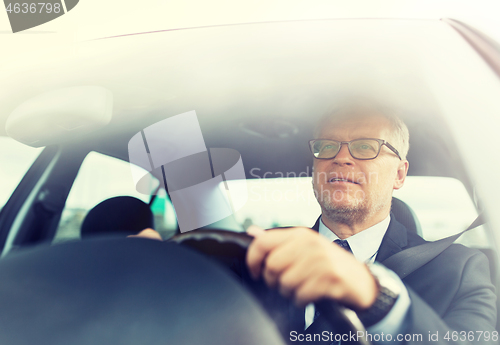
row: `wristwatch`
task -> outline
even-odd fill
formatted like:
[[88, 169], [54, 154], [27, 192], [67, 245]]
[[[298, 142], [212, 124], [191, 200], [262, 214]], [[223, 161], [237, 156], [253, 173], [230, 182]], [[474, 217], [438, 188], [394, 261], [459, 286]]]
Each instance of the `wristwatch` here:
[[369, 327], [380, 321], [390, 312], [401, 292], [401, 288], [398, 282], [393, 279], [387, 270], [379, 264], [373, 263], [367, 263], [366, 265], [375, 279], [378, 286], [378, 294], [374, 303], [368, 309], [357, 311], [358, 318], [359, 318], [365, 327]]

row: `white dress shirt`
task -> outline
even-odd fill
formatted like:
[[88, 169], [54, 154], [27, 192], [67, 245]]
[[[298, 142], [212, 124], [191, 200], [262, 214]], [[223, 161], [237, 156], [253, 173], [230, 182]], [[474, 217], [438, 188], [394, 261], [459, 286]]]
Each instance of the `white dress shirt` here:
[[[385, 219], [369, 228], [362, 231], [346, 239], [356, 259], [364, 263], [374, 262], [383, 238], [388, 228], [390, 221], [389, 215]], [[395, 280], [400, 283], [401, 289], [401, 293], [391, 310], [382, 320], [367, 329], [368, 332], [374, 334], [386, 333], [396, 334], [403, 329], [405, 317], [411, 303], [406, 288], [398, 276], [393, 272], [383, 266]], [[319, 226], [319, 233], [327, 238], [332, 242], [340, 238], [325, 226], [321, 218]], [[305, 329], [313, 322], [315, 311], [314, 304], [306, 305], [305, 318]], [[392, 344], [396, 344], [393, 340]]]

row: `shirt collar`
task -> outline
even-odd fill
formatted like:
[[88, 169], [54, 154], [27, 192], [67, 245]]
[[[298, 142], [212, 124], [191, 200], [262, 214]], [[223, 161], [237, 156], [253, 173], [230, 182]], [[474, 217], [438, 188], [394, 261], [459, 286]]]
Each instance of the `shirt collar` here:
[[[366, 229], [346, 239], [356, 259], [362, 262], [373, 262], [381, 244], [383, 238], [388, 228], [390, 221], [390, 214], [385, 219], [369, 228]], [[332, 241], [340, 238], [327, 227], [326, 226], [321, 219], [319, 226], [319, 233]]]

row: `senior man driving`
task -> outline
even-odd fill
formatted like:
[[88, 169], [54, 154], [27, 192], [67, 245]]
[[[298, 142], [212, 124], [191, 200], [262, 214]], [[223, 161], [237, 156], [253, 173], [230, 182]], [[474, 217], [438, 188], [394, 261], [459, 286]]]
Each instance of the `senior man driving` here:
[[[292, 298], [300, 306], [308, 305], [300, 318], [304, 320], [292, 339], [315, 339], [294, 336], [306, 328], [314, 335], [323, 330], [314, 328], [321, 317], [311, 303], [325, 298], [335, 300], [355, 310], [371, 334], [391, 334], [390, 343], [481, 343], [487, 339], [477, 335], [495, 332], [496, 316], [494, 288], [490, 282], [488, 261], [481, 252], [458, 245], [452, 245], [435, 258], [401, 280], [396, 274], [378, 263], [405, 249], [425, 243], [423, 239], [408, 230], [391, 215], [392, 191], [403, 186], [409, 165], [406, 157], [409, 147], [409, 134], [406, 125], [388, 109], [373, 106], [355, 105], [337, 109], [320, 122], [310, 146], [314, 156], [313, 189], [323, 212], [312, 229], [300, 227], [265, 231], [254, 226], [248, 230], [255, 238], [248, 251], [247, 263], [253, 277], [262, 276], [269, 286], [278, 289], [282, 295]], [[390, 340], [379, 336], [371, 340]], [[473, 331], [474, 336], [463, 337]]]
[[[454, 243], [440, 254], [402, 279], [380, 263], [402, 251], [426, 243], [421, 237], [409, 231], [391, 215], [392, 191], [403, 186], [409, 166], [406, 156], [409, 148], [409, 134], [406, 125], [390, 110], [379, 105], [359, 103], [340, 107], [322, 119], [310, 144], [313, 157], [313, 189], [323, 212], [312, 229], [303, 227], [266, 230], [253, 226], [247, 231], [256, 238], [249, 247], [246, 260], [253, 278], [263, 277], [267, 284], [305, 309], [296, 312], [289, 341], [293, 343], [317, 339], [323, 330], [321, 317], [312, 303], [324, 299], [332, 299], [355, 310], [375, 342], [427, 344], [498, 343], [498, 332], [494, 338], [496, 319], [496, 298], [489, 274], [489, 260], [480, 252]], [[138, 236], [160, 239], [159, 234], [150, 229], [142, 231]], [[298, 336], [302, 331], [310, 337]]]

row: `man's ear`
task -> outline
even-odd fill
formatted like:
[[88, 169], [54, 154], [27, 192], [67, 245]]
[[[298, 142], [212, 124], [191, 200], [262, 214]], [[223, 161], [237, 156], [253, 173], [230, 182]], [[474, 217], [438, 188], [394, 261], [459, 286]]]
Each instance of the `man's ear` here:
[[393, 189], [397, 190], [401, 188], [404, 184], [405, 178], [406, 178], [409, 166], [409, 162], [406, 160], [404, 160], [399, 163], [397, 172], [396, 177], [394, 183]]

